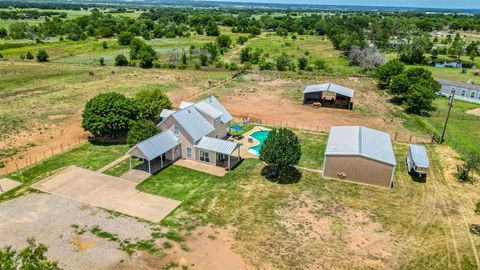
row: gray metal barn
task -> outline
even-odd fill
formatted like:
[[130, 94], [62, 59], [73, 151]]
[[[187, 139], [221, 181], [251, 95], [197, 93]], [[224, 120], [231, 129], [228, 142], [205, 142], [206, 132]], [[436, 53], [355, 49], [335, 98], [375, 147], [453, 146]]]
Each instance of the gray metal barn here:
[[360, 126], [336, 126], [331, 128], [324, 159], [323, 177], [328, 178], [332, 178], [385, 187], [393, 187], [393, 177], [396, 165], [396, 162], [391, 141], [389, 134], [380, 131]]
[[354, 90], [343, 86], [338, 85], [334, 83], [324, 83], [320, 84], [310, 85], [305, 88], [303, 92], [304, 96], [303, 103], [306, 104], [313, 104], [318, 103], [323, 106], [330, 107], [344, 108], [351, 109], [352, 105], [351, 99], [353, 98], [354, 94]]

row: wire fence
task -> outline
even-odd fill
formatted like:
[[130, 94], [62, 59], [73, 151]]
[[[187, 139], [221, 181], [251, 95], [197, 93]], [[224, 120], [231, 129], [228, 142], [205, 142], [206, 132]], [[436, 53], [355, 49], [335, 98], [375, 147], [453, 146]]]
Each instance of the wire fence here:
[[[324, 126], [304, 121], [301, 122], [289, 120], [279, 120], [258, 119], [245, 116], [246, 117], [238, 116], [234, 116], [234, 121], [245, 124], [248, 123], [259, 125], [270, 126], [282, 127], [300, 130], [305, 131], [309, 131], [323, 133], [327, 134], [330, 132], [331, 126]], [[397, 142], [420, 143], [429, 143], [433, 142], [433, 136], [424, 137], [411, 134], [407, 134], [403, 133], [393, 132], [394, 133], [389, 133], [392, 140]]]
[[20, 157], [16, 157], [4, 162], [4, 167], [0, 169], [0, 176], [9, 174], [17, 171], [32, 165], [36, 163], [49, 158], [53, 156], [64, 152], [89, 141], [87, 136], [81, 136], [83, 137], [74, 138], [65, 140], [61, 143], [55, 146], [47, 147], [42, 148], [39, 152], [35, 154], [31, 154], [23, 155]]

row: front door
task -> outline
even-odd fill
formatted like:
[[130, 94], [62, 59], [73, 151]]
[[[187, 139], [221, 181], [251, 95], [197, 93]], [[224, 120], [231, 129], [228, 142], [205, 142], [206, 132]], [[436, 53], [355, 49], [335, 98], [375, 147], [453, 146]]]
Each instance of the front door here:
[[188, 159], [192, 159], [192, 148], [188, 147], [186, 149], [186, 156]]

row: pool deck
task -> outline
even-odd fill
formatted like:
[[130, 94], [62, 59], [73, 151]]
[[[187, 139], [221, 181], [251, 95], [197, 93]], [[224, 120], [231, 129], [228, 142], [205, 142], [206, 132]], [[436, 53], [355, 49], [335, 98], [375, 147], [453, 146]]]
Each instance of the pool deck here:
[[258, 131], [267, 130], [271, 130], [271, 129], [264, 127], [260, 126], [256, 126], [251, 130], [243, 134], [244, 138], [240, 140], [236, 140], [236, 142], [243, 144], [242, 145], [240, 153], [243, 159], [244, 158], [258, 158], [258, 156], [253, 154], [248, 151], [250, 147], [256, 146], [259, 142], [255, 139], [254, 138], [252, 143], [247, 140], [250, 138], [250, 135]]

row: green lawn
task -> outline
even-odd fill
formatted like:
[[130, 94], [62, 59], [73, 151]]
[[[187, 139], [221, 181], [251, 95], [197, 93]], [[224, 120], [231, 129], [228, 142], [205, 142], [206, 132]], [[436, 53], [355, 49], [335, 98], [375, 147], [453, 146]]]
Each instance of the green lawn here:
[[[386, 232], [396, 236], [400, 244], [407, 238], [410, 244], [401, 248], [395, 265], [400, 268], [421, 269], [445, 269], [451, 264], [455, 264], [454, 252], [446, 246], [451, 237], [444, 233], [448, 225], [442, 215], [432, 214], [423, 214], [424, 210], [446, 202], [458, 204], [457, 197], [449, 197], [445, 182], [441, 175], [441, 166], [438, 159], [430, 147], [432, 158], [432, 171], [426, 183], [414, 182], [407, 172], [403, 161], [407, 151], [407, 144], [396, 144], [397, 165], [394, 188], [390, 190], [380, 188], [322, 179], [318, 173], [301, 170], [301, 177], [298, 183], [282, 184], [271, 182], [260, 175], [264, 165], [256, 159], [247, 159], [238, 167], [224, 177], [218, 177], [173, 165], [146, 180], [138, 186], [138, 190], [183, 201], [181, 206], [161, 223], [174, 230], [187, 233], [197, 226], [208, 224], [219, 226], [229, 225], [235, 228], [235, 249], [250, 263], [259, 268], [266, 265], [272, 265], [276, 268], [306, 268], [320, 258], [328, 258], [347, 268], [349, 263], [331, 252], [326, 257], [322, 247], [332, 250], [344, 251], [348, 243], [343, 240], [348, 230], [348, 223], [337, 208], [350, 209], [360, 215], [366, 214], [368, 218], [361, 223], [365, 226], [370, 222], [379, 222], [383, 227], [374, 233]], [[312, 226], [319, 226], [315, 220], [320, 220], [332, 217], [336, 222], [328, 226], [339, 235], [335, 238], [314, 238]], [[467, 238], [456, 239], [463, 267], [471, 267], [474, 263]], [[459, 223], [453, 227], [455, 234], [465, 234], [463, 225]], [[289, 209], [298, 209], [300, 217], [293, 213], [283, 217], [280, 213]], [[457, 222], [458, 212], [442, 212]], [[435, 186], [437, 197], [425, 200], [432, 193]], [[300, 246], [309, 252], [297, 253]], [[305, 215], [312, 215], [312, 220], [303, 219]], [[293, 228], [285, 224], [292, 224]]]
[[[480, 108], [480, 104], [476, 104], [459, 100], [455, 100], [454, 103], [448, 124], [446, 134], [446, 141], [461, 153], [465, 151], [475, 151], [480, 153], [480, 117], [466, 114], [465, 111], [477, 108]], [[425, 118], [436, 130], [439, 135], [443, 129], [448, 107], [448, 102], [447, 98], [441, 97], [434, 102], [437, 108], [437, 112], [433, 112], [431, 117]]]
[[[128, 159], [120, 163], [106, 171], [103, 173], [113, 176], [117, 176], [117, 177], [121, 176], [130, 170], [130, 162]], [[132, 168], [142, 163], [139, 159], [133, 158], [132, 158], [131, 162]]]
[[[87, 143], [61, 154], [59, 154], [16, 172], [6, 175], [5, 177], [22, 182], [22, 187], [27, 186], [48, 176], [56, 172], [61, 169], [72, 165], [92, 170], [97, 170], [124, 155], [128, 149], [128, 145], [98, 145]], [[17, 195], [12, 191], [0, 196], [0, 201], [8, 199]]]

